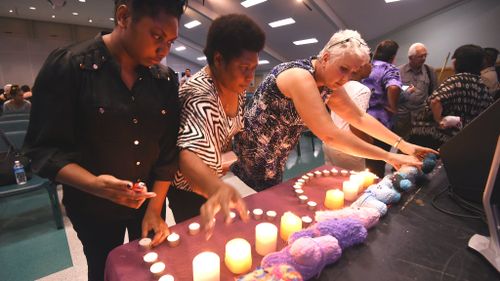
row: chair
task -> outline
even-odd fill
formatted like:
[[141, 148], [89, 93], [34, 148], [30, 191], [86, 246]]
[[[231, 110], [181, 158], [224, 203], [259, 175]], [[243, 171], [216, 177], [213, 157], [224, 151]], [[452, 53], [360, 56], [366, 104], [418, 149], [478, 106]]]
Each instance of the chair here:
[[5, 131], [3, 132], [22, 131], [26, 131], [28, 127], [29, 123], [29, 120], [9, 120], [5, 121], [0, 121], [0, 130]]
[[30, 115], [28, 114], [5, 114], [0, 116], [0, 121], [17, 120], [29, 120]]
[[[62, 213], [60, 208], [56, 185], [56, 184], [46, 179], [41, 178], [33, 174], [33, 177], [25, 184], [21, 185], [13, 184], [0, 186], [0, 198], [4, 198], [38, 190], [44, 188], [47, 190], [49, 197], [53, 214], [57, 229], [63, 228]], [[11, 132], [4, 132], [5, 136], [16, 149], [20, 149], [23, 144], [26, 131], [13, 131]], [[0, 139], [0, 152], [6, 151], [10, 148], [4, 141]]]

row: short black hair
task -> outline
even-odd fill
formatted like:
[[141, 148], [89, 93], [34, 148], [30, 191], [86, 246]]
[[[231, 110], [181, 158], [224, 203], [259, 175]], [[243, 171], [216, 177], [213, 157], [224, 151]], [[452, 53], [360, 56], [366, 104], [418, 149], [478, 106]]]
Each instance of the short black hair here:
[[375, 51], [373, 55], [373, 60], [378, 60], [386, 62], [392, 62], [392, 61], [396, 55], [399, 48], [399, 46], [396, 41], [390, 40], [384, 40], [378, 44]]
[[484, 50], [480, 46], [469, 44], [458, 47], [455, 51], [452, 57], [455, 61], [455, 73], [462, 73], [464, 72], [479, 75], [482, 68], [484, 57]]
[[241, 55], [244, 50], [256, 52], [260, 52], [264, 48], [265, 40], [265, 34], [261, 28], [251, 19], [247, 16], [242, 14], [230, 14], [219, 17], [213, 21], [209, 29], [204, 53], [207, 58], [208, 65], [213, 65], [215, 52], [219, 52], [227, 63], [228, 62]]
[[27, 85], [22, 85], [20, 88], [22, 92], [27, 92], [31, 91], [30, 87]]
[[22, 94], [21, 90], [19, 86], [20, 85], [14, 84], [13, 84], [10, 89], [10, 92], [9, 93], [11, 97], [17, 96], [18, 94]]
[[163, 12], [169, 15], [177, 17], [179, 20], [188, 4], [188, 0], [114, 0], [115, 4], [114, 14], [115, 16], [115, 25], [116, 23], [116, 12], [119, 6], [126, 5], [130, 9], [132, 16], [132, 20], [135, 21], [139, 20], [141, 18], [146, 16], [154, 18], [161, 12]]
[[485, 66], [487, 67], [494, 66], [496, 62], [498, 55], [499, 51], [495, 48], [486, 47], [488, 48], [484, 48], [485, 58]]

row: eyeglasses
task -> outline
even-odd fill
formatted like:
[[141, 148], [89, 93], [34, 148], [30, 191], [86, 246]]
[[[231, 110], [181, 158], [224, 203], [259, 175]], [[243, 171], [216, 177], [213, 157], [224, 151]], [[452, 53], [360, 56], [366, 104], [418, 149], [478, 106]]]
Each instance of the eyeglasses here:
[[349, 37], [341, 41], [336, 42], [330, 45], [327, 49], [329, 49], [337, 45], [344, 44], [352, 40], [354, 40], [360, 44], [361, 45], [368, 47], [367, 44], [357, 38], [353, 37]]

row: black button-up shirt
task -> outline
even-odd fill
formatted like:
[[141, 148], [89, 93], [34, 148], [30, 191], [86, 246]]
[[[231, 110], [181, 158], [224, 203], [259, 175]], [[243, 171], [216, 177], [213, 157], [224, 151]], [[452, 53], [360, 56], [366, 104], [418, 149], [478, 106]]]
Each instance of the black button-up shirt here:
[[[30, 123], [25, 143], [25, 151], [32, 160], [32, 169], [43, 177], [54, 179], [61, 168], [70, 163], [77, 163], [95, 175], [109, 174], [123, 180], [144, 181], [150, 188], [155, 180], [171, 181], [177, 168], [178, 151], [176, 145], [179, 123], [178, 84], [172, 70], [156, 65], [149, 68], [138, 67], [138, 77], [130, 91], [120, 77], [120, 67], [110, 54], [100, 35], [94, 39], [65, 48], [57, 49], [50, 54], [38, 75], [33, 88], [33, 97]], [[64, 202], [68, 211], [99, 215], [114, 218], [134, 214], [134, 210], [78, 190], [70, 186], [64, 186]]]

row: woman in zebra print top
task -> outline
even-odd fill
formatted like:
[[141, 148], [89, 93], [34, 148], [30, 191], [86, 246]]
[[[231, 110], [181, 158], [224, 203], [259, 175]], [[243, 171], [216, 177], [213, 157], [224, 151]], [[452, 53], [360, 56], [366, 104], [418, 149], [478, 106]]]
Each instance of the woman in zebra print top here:
[[[231, 14], [217, 18], [210, 27], [204, 52], [207, 58], [208, 65], [195, 74], [180, 88], [179, 97], [181, 105], [180, 129], [177, 144], [180, 150], [179, 157], [179, 170], [176, 174], [173, 185], [168, 191], [169, 204], [173, 212], [176, 222], [188, 219], [201, 213], [201, 223], [209, 237], [213, 224], [213, 217], [221, 209], [228, 220], [230, 218], [229, 209], [236, 208], [243, 219], [248, 219], [247, 210], [238, 192], [231, 186], [219, 179], [223, 175], [222, 162], [222, 153], [230, 150], [233, 136], [242, 129], [244, 98], [245, 91], [254, 77], [255, 69], [258, 63], [258, 53], [264, 48], [265, 34], [251, 19], [243, 15]], [[167, 227], [160, 217], [160, 209], [145, 213], [152, 227]], [[164, 196], [158, 196], [153, 200], [165, 200]]]

